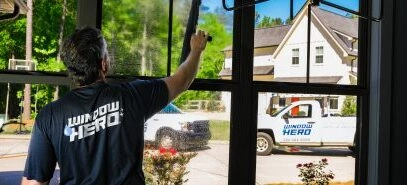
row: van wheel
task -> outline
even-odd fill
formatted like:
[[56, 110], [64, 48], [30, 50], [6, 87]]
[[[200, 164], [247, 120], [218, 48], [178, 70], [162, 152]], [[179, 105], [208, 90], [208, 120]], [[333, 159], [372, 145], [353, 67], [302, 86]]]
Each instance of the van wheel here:
[[263, 155], [261, 156], [269, 155], [271, 154], [274, 144], [272, 139], [270, 135], [266, 133], [262, 132], [258, 132], [257, 135], [257, 146], [256, 144], [257, 155]]

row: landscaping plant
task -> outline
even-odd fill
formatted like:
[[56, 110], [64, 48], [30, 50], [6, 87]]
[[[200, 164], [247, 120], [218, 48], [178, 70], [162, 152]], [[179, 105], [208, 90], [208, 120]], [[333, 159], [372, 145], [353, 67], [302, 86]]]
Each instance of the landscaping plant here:
[[330, 169], [328, 172], [324, 169], [328, 164], [328, 162], [326, 158], [324, 158], [316, 163], [314, 162], [299, 164], [298, 163], [296, 167], [300, 170], [299, 178], [300, 177], [302, 182], [306, 185], [328, 185], [333, 178], [334, 180], [334, 174]]
[[144, 171], [146, 184], [151, 185], [181, 185], [189, 180], [183, 177], [190, 172], [186, 170], [186, 166], [191, 159], [198, 154], [195, 152], [178, 152], [173, 148], [168, 149], [162, 147], [157, 150], [145, 150], [144, 154], [143, 169]]

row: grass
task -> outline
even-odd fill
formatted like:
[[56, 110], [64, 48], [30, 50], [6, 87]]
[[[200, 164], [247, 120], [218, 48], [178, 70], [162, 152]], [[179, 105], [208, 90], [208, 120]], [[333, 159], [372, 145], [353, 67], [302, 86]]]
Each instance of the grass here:
[[229, 141], [230, 131], [230, 123], [229, 121], [217, 120], [210, 120], [209, 125], [210, 123], [210, 129], [212, 136], [211, 140], [220, 140]]
[[[334, 182], [328, 184], [330, 185], [354, 185], [354, 181], [349, 181], [345, 182]], [[273, 183], [269, 184], [266, 185], [303, 185], [302, 183], [298, 183], [294, 184], [290, 183]]]

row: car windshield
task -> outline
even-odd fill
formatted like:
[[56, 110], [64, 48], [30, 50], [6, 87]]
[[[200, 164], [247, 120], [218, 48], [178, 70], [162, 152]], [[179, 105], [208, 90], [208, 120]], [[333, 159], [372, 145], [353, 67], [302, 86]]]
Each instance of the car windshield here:
[[174, 105], [172, 104], [168, 104], [167, 106], [162, 109], [159, 113], [172, 114], [177, 114], [182, 113], [180, 109]]
[[289, 105], [281, 109], [273, 114], [272, 113], [272, 117], [275, 117], [283, 111], [289, 107]]

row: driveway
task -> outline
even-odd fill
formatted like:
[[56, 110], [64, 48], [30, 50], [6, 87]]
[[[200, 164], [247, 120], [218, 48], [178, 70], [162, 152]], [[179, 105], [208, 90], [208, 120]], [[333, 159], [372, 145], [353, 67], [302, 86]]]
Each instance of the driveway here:
[[[327, 168], [333, 171], [335, 175], [335, 181], [348, 181], [354, 179], [355, 167], [355, 159], [351, 156], [351, 152], [346, 148], [295, 148], [299, 150], [292, 151], [292, 148], [281, 148], [275, 150], [271, 156], [257, 156], [257, 170], [256, 180], [257, 184], [262, 184], [284, 182], [299, 182], [298, 173], [297, 164], [301, 163], [317, 161], [323, 158], [327, 158], [329, 164]], [[198, 155], [189, 162], [188, 169], [191, 172], [185, 177], [190, 180], [185, 184], [190, 185], [226, 185], [228, 181], [228, 168], [229, 146], [228, 142], [211, 141], [206, 149], [197, 151]], [[21, 137], [19, 138], [8, 138], [0, 137], [0, 185], [5, 184], [9, 185], [18, 184], [21, 178], [29, 142], [28, 138]]]

